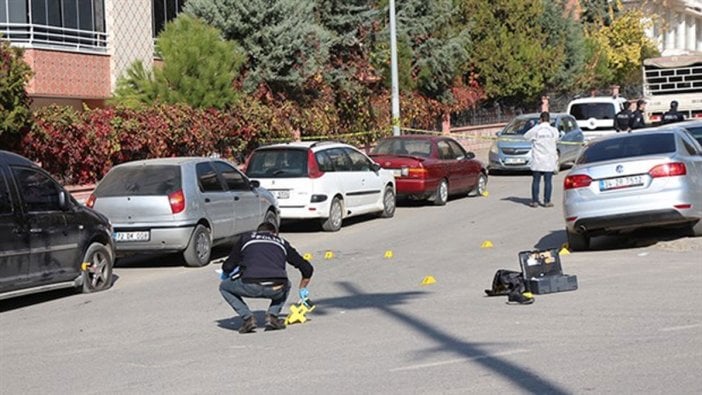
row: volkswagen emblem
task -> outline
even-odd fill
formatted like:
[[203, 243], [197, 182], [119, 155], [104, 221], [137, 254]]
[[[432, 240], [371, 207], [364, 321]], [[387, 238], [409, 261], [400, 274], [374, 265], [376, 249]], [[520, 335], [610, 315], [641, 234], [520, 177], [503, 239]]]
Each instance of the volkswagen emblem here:
[[623, 174], [624, 168], [623, 170], [623, 165], [617, 165], [615, 171], [616, 169], [616, 172], [621, 174], [622, 172]]

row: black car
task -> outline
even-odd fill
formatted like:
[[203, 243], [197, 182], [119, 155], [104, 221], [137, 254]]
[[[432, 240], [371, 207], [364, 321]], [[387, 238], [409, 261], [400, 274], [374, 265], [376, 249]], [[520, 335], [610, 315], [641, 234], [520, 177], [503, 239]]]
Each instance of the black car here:
[[0, 299], [55, 289], [74, 287], [86, 292], [98, 291], [111, 287], [114, 250], [109, 219], [89, 208], [82, 206], [46, 172], [28, 159], [7, 151], [0, 151]]

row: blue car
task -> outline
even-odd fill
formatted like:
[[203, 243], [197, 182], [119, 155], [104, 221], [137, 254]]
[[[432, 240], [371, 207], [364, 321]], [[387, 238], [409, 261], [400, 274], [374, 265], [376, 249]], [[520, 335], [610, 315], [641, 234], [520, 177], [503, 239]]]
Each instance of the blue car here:
[[[534, 113], [520, 115], [512, 120], [503, 130], [497, 133], [497, 138], [490, 147], [488, 167], [490, 171], [524, 171], [530, 169], [531, 157], [531, 143], [523, 138], [524, 134], [538, 123], [540, 114]], [[559, 166], [575, 163], [584, 143], [584, 136], [574, 117], [565, 113], [550, 113], [551, 125], [559, 129], [560, 137], [558, 144]]]

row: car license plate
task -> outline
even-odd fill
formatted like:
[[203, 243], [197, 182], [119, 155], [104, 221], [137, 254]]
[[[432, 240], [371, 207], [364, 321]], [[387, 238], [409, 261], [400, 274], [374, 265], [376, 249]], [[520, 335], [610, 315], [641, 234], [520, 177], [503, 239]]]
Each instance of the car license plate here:
[[600, 180], [600, 190], [602, 191], [625, 188], [643, 185], [643, 177], [639, 175], [635, 176], [631, 176], [615, 178]]
[[287, 190], [278, 190], [280, 191], [275, 191], [275, 195], [277, 199], [288, 199], [290, 195], [290, 192]]
[[133, 231], [131, 232], [115, 232], [113, 235], [114, 240], [118, 242], [146, 241], [150, 240], [150, 231]]
[[505, 164], [522, 164], [526, 163], [526, 160], [522, 158], [506, 158], [504, 161]]

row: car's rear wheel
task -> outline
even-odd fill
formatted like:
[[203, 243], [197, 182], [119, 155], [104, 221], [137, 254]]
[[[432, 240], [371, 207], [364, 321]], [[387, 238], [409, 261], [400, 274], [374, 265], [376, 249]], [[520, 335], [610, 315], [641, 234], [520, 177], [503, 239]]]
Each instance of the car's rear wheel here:
[[183, 253], [183, 257], [187, 266], [194, 267], [201, 267], [209, 264], [212, 245], [212, 239], [210, 231], [208, 228], [202, 225], [197, 225], [191, 236], [188, 246]]
[[341, 229], [343, 218], [343, 205], [341, 201], [337, 196], [331, 202], [329, 214], [328, 218], [322, 219], [322, 227], [324, 231], [335, 232]]
[[483, 196], [485, 193], [487, 189], [487, 176], [483, 173], [481, 172], [478, 178], [477, 183], [475, 187], [469, 191], [469, 196]]
[[567, 236], [568, 246], [570, 250], [575, 251], [587, 251], [590, 247], [590, 236], [585, 233], [573, 233], [567, 230], [566, 229]]
[[84, 256], [82, 270], [82, 292], [89, 293], [99, 291], [109, 288], [112, 283], [112, 272], [114, 263], [112, 254], [106, 245], [94, 241], [88, 248]]
[[442, 179], [437, 189], [432, 198], [433, 205], [442, 206], [446, 204], [448, 199], [448, 183], [446, 179]]
[[701, 237], [702, 235], [702, 218], [695, 223], [692, 223], [690, 227], [690, 232], [692, 236], [697, 237]]
[[383, 218], [389, 218], [393, 217], [396, 209], [396, 197], [392, 187], [391, 186], [387, 186], [384, 193], [383, 198], [383, 210], [380, 215]]

